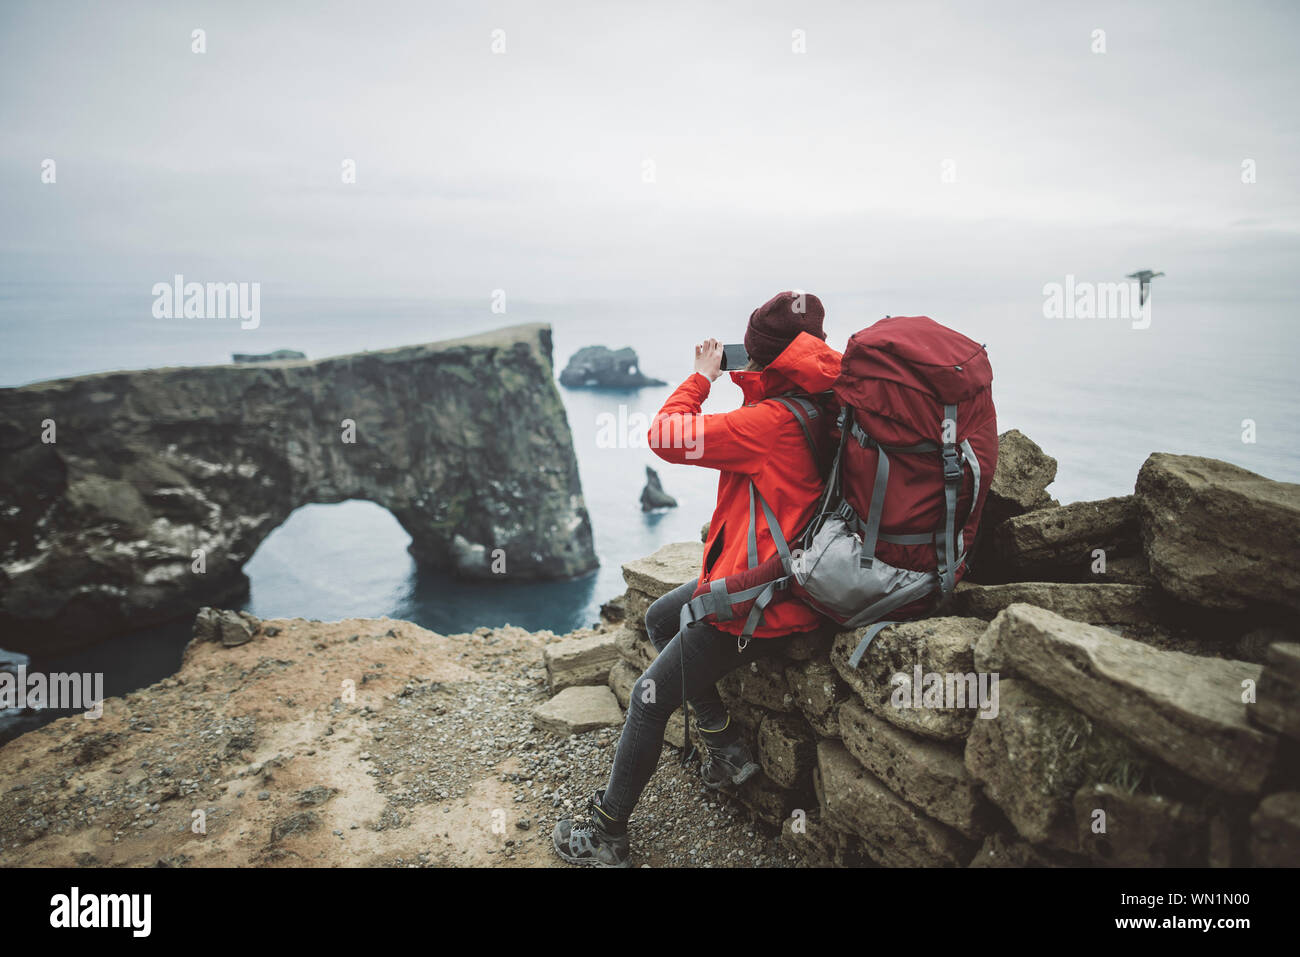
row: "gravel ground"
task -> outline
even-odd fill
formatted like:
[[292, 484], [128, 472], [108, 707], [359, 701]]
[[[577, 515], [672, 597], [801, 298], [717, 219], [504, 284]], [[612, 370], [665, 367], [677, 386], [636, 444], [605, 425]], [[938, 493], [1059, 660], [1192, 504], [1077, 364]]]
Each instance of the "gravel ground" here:
[[[64, 718], [0, 747], [0, 865], [148, 866], [565, 866], [550, 846], [555, 820], [584, 812], [587, 797], [605, 782], [619, 735], [616, 728], [563, 737], [533, 728], [530, 709], [549, 698], [541, 651], [556, 635], [505, 628], [447, 637], [389, 619], [321, 623], [296, 619], [265, 622], [253, 641], [230, 649], [217, 642], [193, 643], [177, 676], [105, 704], [103, 719]], [[796, 861], [744, 807], [703, 787], [696, 765], [687, 771], [669, 746], [630, 824], [634, 866], [793, 866]], [[346, 681], [355, 687], [354, 701], [339, 692]], [[204, 833], [193, 830], [196, 811], [204, 817]]]

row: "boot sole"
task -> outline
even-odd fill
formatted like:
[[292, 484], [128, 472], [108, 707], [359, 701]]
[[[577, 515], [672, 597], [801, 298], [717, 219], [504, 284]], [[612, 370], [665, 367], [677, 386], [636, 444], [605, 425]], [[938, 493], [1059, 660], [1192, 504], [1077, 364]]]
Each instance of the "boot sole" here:
[[758, 764], [753, 761], [749, 762], [734, 775], [728, 779], [721, 782], [715, 783], [705, 780], [703, 782], [708, 789], [717, 790], [728, 784], [738, 786], [744, 783], [756, 773], [760, 768]]
[[599, 868], [621, 869], [632, 868], [630, 856], [619, 864], [609, 864], [593, 858], [575, 858], [568, 855], [560, 846], [553, 832], [552, 839], [553, 847], [559, 857], [567, 863], [579, 866]]

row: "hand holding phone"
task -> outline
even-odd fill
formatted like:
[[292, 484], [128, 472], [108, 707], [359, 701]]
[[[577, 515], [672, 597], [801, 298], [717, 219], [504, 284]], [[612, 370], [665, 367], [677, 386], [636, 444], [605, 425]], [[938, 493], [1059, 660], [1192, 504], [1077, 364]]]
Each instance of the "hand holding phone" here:
[[721, 373], [721, 365], [723, 357], [723, 346], [718, 340], [710, 338], [695, 347], [695, 357], [694, 370], [712, 381], [716, 380]]

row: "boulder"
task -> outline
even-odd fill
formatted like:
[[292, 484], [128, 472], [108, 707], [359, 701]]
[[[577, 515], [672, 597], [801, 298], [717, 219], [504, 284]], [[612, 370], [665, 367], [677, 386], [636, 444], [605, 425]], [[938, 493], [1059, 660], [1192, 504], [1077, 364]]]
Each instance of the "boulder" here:
[[202, 606], [196, 614], [193, 629], [193, 641], [201, 642], [216, 641], [220, 640], [220, 610], [207, 606]]
[[1138, 585], [1151, 587], [1158, 584], [1151, 573], [1145, 554], [1139, 553], [1117, 557], [1107, 556], [1104, 565], [1090, 564], [1086, 582]]
[[1107, 565], [1118, 559], [1140, 553], [1140, 542], [1137, 507], [1132, 495], [1043, 509], [1011, 518], [991, 530], [991, 546], [995, 554], [999, 580], [1047, 580], [1086, 581], [1092, 577], [1098, 549], [1104, 552]]
[[834, 628], [820, 627], [809, 631], [793, 633], [784, 639], [781, 650], [784, 657], [791, 660], [802, 661], [820, 657], [824, 659], [828, 654], [836, 633]]
[[1111, 784], [1091, 784], [1080, 788], [1073, 799], [1079, 851], [1099, 865], [1133, 867], [1206, 866], [1209, 850], [1209, 820], [1204, 809], [1160, 795], [1133, 793]]
[[1293, 642], [1273, 642], [1268, 649], [1255, 700], [1247, 705], [1250, 718], [1258, 726], [1284, 735], [1300, 742], [1300, 644]]
[[[830, 655], [831, 662], [844, 680], [859, 696], [868, 710], [903, 729], [933, 739], [960, 739], [969, 731], [976, 712], [973, 708], [915, 706], [911, 691], [917, 667], [924, 676], [974, 675], [973, 649], [987, 624], [978, 618], [938, 617], [888, 626], [877, 635], [856, 669], [849, 666], [848, 658], [858, 644], [862, 631], [844, 632], [836, 636]], [[902, 690], [902, 706], [895, 706], [895, 692]]]
[[1140, 521], [1142, 543], [1153, 573], [1165, 590], [1185, 601], [1208, 608], [1236, 610], [1270, 608], [1300, 611], [1300, 484], [1277, 482], [1225, 462], [1207, 458], [1156, 453], [1149, 457], [1138, 474], [1135, 493]]
[[1191, 777], [1230, 793], [1257, 794], [1273, 767], [1278, 738], [1251, 725], [1242, 697], [1247, 682], [1257, 686], [1261, 671], [1259, 664], [1159, 650], [1094, 626], [1072, 621], [1046, 610], [1015, 603], [999, 614], [979, 641], [975, 661], [992, 670], [1009, 670], [1046, 688], [1062, 689], [1076, 709], [1130, 739], [1138, 747]]
[[1266, 656], [1268, 670], [1283, 679], [1293, 683], [1300, 684], [1300, 642], [1282, 640], [1270, 643]]
[[820, 812], [815, 808], [810, 810], [798, 808], [782, 821], [779, 845], [798, 859], [799, 866], [821, 868], [870, 866], [872, 862], [862, 851], [858, 839], [836, 829], [821, 819]]
[[840, 707], [839, 720], [844, 745], [863, 766], [896, 794], [931, 817], [972, 838], [979, 838], [988, 831], [993, 815], [976, 782], [966, 767], [961, 747], [925, 739], [902, 730], [870, 713], [854, 699]]
[[816, 763], [816, 738], [801, 717], [775, 713], [763, 718], [759, 727], [757, 756], [764, 772], [779, 786], [785, 788], [808, 788], [811, 784], [811, 772]]
[[661, 508], [677, 508], [677, 501], [663, 490], [660, 478], [654, 468], [646, 466], [646, 483], [640, 495], [641, 506], [643, 511], [650, 511]]
[[996, 575], [997, 559], [989, 542], [994, 528], [1009, 518], [1032, 511], [1057, 506], [1058, 502], [1047, 493], [1046, 489], [1056, 478], [1057, 460], [1045, 454], [1039, 446], [1018, 430], [1013, 429], [999, 435], [997, 464], [986, 496], [980, 523], [980, 532], [970, 552], [967, 565], [972, 578], [982, 581]]
[[533, 720], [536, 728], [562, 735], [579, 734], [605, 727], [617, 727], [623, 724], [623, 715], [618, 701], [608, 686], [575, 686], [564, 689], [549, 700], [533, 709]]
[[603, 603], [600, 607], [600, 618], [607, 623], [614, 624], [626, 621], [627, 616], [626, 605], [626, 595], [624, 594]]
[[702, 549], [698, 543], [690, 542], [666, 544], [650, 556], [624, 563], [622, 567], [623, 576], [630, 590], [635, 590], [654, 600], [687, 582], [698, 580], [702, 570]]
[[615, 632], [599, 632], [588, 636], [569, 638], [549, 644], [544, 648], [543, 655], [550, 690], [553, 694], [568, 687], [580, 685], [603, 685], [607, 683], [610, 667], [619, 656]]
[[874, 861], [884, 866], [909, 867], [966, 866], [973, 855], [976, 845], [954, 830], [930, 818], [900, 798], [863, 767], [841, 743], [824, 739], [817, 744], [818, 763], [814, 778], [822, 819], [837, 829], [855, 834], [860, 838], [865, 852]]
[[645, 616], [655, 598], [636, 589], [630, 588], [625, 592], [623, 603], [625, 614], [625, 620], [629, 625], [645, 635]]
[[666, 385], [664, 381], [645, 376], [640, 370], [637, 355], [632, 348], [612, 350], [604, 346], [588, 346], [580, 349], [572, 356], [559, 378], [561, 384], [570, 388], [601, 388], [624, 389]]
[[1038, 848], [1027, 842], [995, 833], [987, 836], [969, 865], [973, 868], [1077, 867], [1086, 865], [1086, 861], [1064, 853], [1045, 848]]
[[851, 696], [852, 691], [826, 657], [806, 660], [787, 665], [785, 672], [788, 687], [796, 705], [817, 734], [826, 737], [840, 737], [837, 712], [841, 704]]
[[994, 585], [981, 585], [962, 582], [954, 592], [949, 610], [956, 615], [992, 620], [1002, 610], [1014, 603], [1024, 603], [1041, 607], [1067, 618], [1097, 625], [1153, 625], [1157, 623], [1163, 595], [1154, 588], [1124, 584], [1039, 582], [1018, 582]]
[[1300, 792], [1291, 791], [1272, 794], [1265, 798], [1251, 817], [1251, 859], [1256, 866], [1271, 867], [1300, 867]]
[[643, 631], [624, 626], [613, 632], [615, 647], [620, 657], [635, 666], [638, 674], [646, 669], [658, 655], [657, 649]]
[[790, 789], [781, 787], [764, 773], [759, 771], [738, 788], [728, 785], [722, 789], [731, 793], [750, 810], [755, 819], [773, 827], [778, 827], [797, 810], [815, 806], [815, 797], [810, 789]]
[[196, 614], [193, 640], [197, 642], [216, 641], [227, 647], [235, 647], [251, 641], [260, 626], [260, 622], [252, 616], [229, 610], [221, 610], [205, 606]]
[[1057, 461], [1019, 430], [1011, 429], [999, 435], [997, 464], [981, 517], [981, 526], [991, 528], [1014, 516], [1059, 504], [1046, 491], [1047, 486], [1054, 482], [1057, 472]]
[[737, 684], [729, 684], [725, 680], [718, 683], [718, 692], [731, 718], [744, 730], [748, 742], [753, 746], [753, 750], [757, 750], [757, 732], [764, 718], [774, 712], [746, 700], [740, 696]]
[[773, 711], [788, 712], [795, 710], [796, 706], [784, 673], [784, 665], [780, 660], [773, 658], [761, 658], [735, 669], [718, 682], [719, 689], [726, 687], [729, 693], [750, 703]]
[[999, 682], [999, 710], [996, 718], [976, 721], [966, 742], [964, 758], [967, 769], [981, 784], [985, 795], [1001, 809], [1021, 837], [1035, 844], [1046, 844], [1072, 853], [1078, 850], [1073, 799], [1079, 788], [1092, 783], [1115, 784], [1131, 789], [1154, 777], [1150, 762], [1125, 740], [1049, 694], [1021, 679], [1006, 679]]

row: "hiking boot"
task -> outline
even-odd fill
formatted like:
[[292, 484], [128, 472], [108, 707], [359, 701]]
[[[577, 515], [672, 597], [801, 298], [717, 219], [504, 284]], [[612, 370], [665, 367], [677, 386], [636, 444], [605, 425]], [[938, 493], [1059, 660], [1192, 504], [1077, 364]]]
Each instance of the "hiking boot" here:
[[600, 809], [600, 801], [604, 793], [602, 788], [590, 798], [587, 805], [588, 820], [559, 820], [553, 831], [553, 845], [558, 855], [569, 863], [595, 867], [627, 868], [631, 867], [629, 842], [625, 822], [614, 821]]
[[705, 733], [705, 753], [701, 768], [701, 775], [704, 783], [708, 788], [717, 789], [727, 784], [738, 785], [743, 783], [759, 770], [759, 766], [754, 760], [749, 748], [743, 739], [738, 735], [729, 743], [716, 745], [708, 741], [708, 733]]

